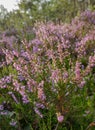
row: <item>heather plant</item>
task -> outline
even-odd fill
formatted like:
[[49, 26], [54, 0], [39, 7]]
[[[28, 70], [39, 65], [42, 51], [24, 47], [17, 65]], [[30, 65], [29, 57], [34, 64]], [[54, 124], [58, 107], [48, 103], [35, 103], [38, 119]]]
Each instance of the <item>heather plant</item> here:
[[2, 52], [4, 55], [5, 60], [5, 64], [1, 68], [2, 75], [0, 77], [0, 113], [0, 119], [4, 120], [0, 123], [2, 130], [7, 128], [4, 124], [6, 123], [8, 129], [17, 129], [21, 130], [25, 129], [34, 130], [79, 130], [83, 130], [91, 128], [93, 129], [94, 125], [95, 115], [95, 107], [94, 103], [95, 99], [94, 89], [95, 83], [95, 25], [95, 12], [85, 11], [80, 16], [73, 19], [70, 24], [56, 24], [51, 22], [45, 23], [41, 22], [39, 23], [35, 23], [33, 30], [35, 36], [32, 40], [28, 41], [25, 39], [22, 40], [22, 44], [20, 50], [14, 47], [8, 46], [8, 48], [2, 46]]

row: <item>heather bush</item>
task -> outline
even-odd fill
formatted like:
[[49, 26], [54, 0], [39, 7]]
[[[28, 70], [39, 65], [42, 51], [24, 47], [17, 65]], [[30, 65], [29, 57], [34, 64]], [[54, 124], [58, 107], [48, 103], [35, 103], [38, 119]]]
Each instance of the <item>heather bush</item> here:
[[85, 11], [80, 16], [73, 19], [70, 24], [55, 24], [51, 22], [45, 23], [35, 23], [35, 26], [33, 28], [34, 35], [35, 37], [31, 40], [22, 39], [22, 43], [20, 49], [18, 49], [9, 45], [7, 48], [3, 46], [2, 48], [2, 52], [4, 56], [4, 60], [5, 64], [1, 63], [0, 71], [2, 75], [0, 75], [0, 111], [0, 121], [1, 119], [0, 126], [4, 129], [11, 129], [16, 130], [14, 129], [24, 130], [22, 129], [31, 130], [78, 130], [83, 130], [91, 128], [93, 129], [94, 125], [95, 115], [95, 107], [94, 103], [95, 99], [94, 89], [95, 83], [95, 12]]

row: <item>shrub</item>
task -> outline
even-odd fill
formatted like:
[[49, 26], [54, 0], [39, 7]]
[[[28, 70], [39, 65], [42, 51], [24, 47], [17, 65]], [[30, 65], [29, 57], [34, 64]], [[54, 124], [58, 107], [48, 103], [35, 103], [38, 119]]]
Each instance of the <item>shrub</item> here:
[[[60, 130], [71, 129], [86, 129], [89, 124], [94, 121], [94, 104], [95, 96], [94, 92], [95, 80], [95, 23], [95, 12], [87, 11], [81, 14], [80, 17], [76, 17], [70, 24], [55, 24], [51, 22], [47, 23], [36, 23], [33, 29], [35, 34], [35, 38], [28, 42], [24, 38], [22, 41], [22, 48], [18, 52], [16, 48], [11, 49], [9, 48], [7, 49], [3, 47], [2, 50], [5, 55], [6, 59], [6, 65], [2, 67], [4, 75], [0, 78], [0, 92], [1, 96], [0, 100], [1, 106], [0, 112], [1, 114], [1, 118], [11, 123], [9, 124], [16, 128], [23, 129], [31, 129], [48, 130], [56, 129]], [[5, 115], [9, 118], [4, 118]]]

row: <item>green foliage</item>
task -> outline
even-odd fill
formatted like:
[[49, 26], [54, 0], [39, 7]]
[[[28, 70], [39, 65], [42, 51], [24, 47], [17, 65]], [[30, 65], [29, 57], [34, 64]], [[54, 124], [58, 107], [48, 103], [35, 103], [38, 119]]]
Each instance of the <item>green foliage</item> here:
[[3, 17], [3, 19], [1, 19], [0, 26], [1, 26], [0, 28], [4, 30], [7, 28], [14, 26], [15, 28], [19, 30], [23, 28], [28, 27], [32, 25], [37, 21], [53, 21], [58, 23], [63, 22], [70, 22], [75, 16], [80, 14], [80, 12], [82, 12], [86, 10], [87, 9], [94, 10], [95, 6], [95, 2], [92, 0], [59, 0], [44, 0], [46, 1], [40, 0], [20, 0], [18, 3], [18, 5], [19, 9], [8, 13], [6, 9], [3, 9], [5, 8], [1, 6], [1, 17]]

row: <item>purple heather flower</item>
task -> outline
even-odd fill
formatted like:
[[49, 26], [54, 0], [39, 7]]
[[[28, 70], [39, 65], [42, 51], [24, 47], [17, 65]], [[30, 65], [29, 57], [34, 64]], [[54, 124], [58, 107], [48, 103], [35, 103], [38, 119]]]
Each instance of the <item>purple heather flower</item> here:
[[52, 70], [51, 78], [56, 84], [58, 82], [60, 75], [59, 77], [60, 73], [60, 72], [57, 68], [56, 70]]
[[64, 72], [63, 74], [63, 78], [68, 78], [68, 72]]
[[81, 65], [82, 70], [84, 70], [84, 65]]
[[4, 109], [4, 106], [2, 105], [0, 105], [0, 111]]
[[38, 47], [37, 46], [33, 46], [33, 53], [39, 52], [38, 51]]
[[45, 96], [43, 88], [38, 88], [38, 98], [43, 101], [46, 100], [46, 96]]
[[25, 104], [29, 103], [29, 101], [26, 95], [25, 94], [22, 98], [23, 103]]
[[59, 123], [62, 123], [64, 119], [64, 117], [65, 116], [61, 115], [61, 113], [57, 113], [57, 119]]
[[8, 92], [9, 96], [10, 94], [11, 96], [17, 104], [19, 103], [16, 97], [12, 92]]
[[8, 115], [8, 111], [2, 111], [1, 113], [0, 111], [0, 115]]
[[16, 126], [17, 122], [17, 121], [12, 120], [10, 123], [11, 126]]
[[36, 107], [39, 108], [44, 109], [46, 107], [41, 103], [36, 103]]
[[39, 46], [38, 45], [42, 44], [42, 42], [38, 39], [34, 39], [33, 41], [32, 39], [32, 44]]
[[81, 81], [81, 82], [78, 86], [81, 88], [83, 88], [86, 83], [86, 81]]
[[81, 68], [81, 63], [77, 61], [76, 63], [75, 70], [76, 79], [78, 79], [79, 80], [81, 76], [81, 71], [80, 66]]
[[41, 117], [42, 119], [43, 117], [43, 116], [37, 107], [34, 108], [35, 113]]
[[18, 79], [21, 81], [25, 80], [25, 79], [22, 75], [18, 75]]
[[11, 77], [10, 76], [6, 76], [5, 79], [6, 83], [11, 83]]
[[18, 52], [17, 52], [14, 50], [12, 51], [15, 56], [18, 57], [19, 56]]

